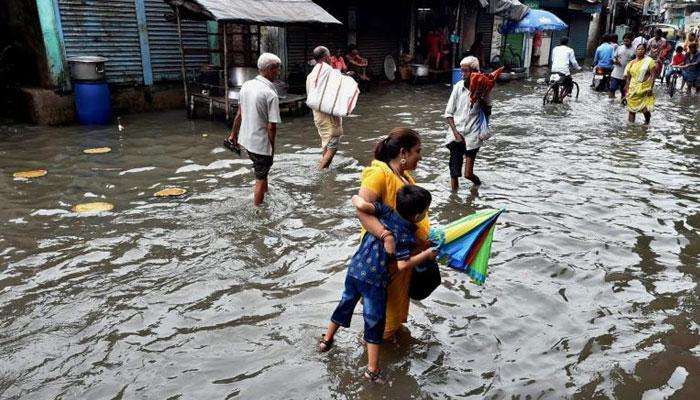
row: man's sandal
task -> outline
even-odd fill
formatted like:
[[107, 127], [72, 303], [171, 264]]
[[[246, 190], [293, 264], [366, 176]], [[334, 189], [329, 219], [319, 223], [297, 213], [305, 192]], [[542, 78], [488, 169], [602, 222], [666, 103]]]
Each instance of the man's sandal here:
[[325, 335], [322, 335], [320, 340], [319, 343], [319, 352], [321, 353], [329, 351], [332, 348], [334, 341], [333, 339], [329, 340], [325, 340]]
[[368, 369], [367, 369], [364, 374], [365, 379], [369, 380], [370, 382], [378, 384], [382, 384], [386, 383], [386, 382], [381, 369], [376, 371], [377, 372], [373, 372]]
[[234, 144], [229, 138], [225, 139], [223, 143], [224, 147], [237, 154], [237, 155], [241, 155], [241, 150], [239, 145], [238, 144]]

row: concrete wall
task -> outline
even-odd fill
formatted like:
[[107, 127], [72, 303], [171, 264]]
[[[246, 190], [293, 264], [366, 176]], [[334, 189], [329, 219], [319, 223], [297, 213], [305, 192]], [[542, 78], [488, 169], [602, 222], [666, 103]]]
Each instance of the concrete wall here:
[[39, 25], [36, 7], [34, 1], [14, 0], [1, 0], [0, 5], [0, 90], [3, 94], [0, 98], [0, 115], [15, 119], [28, 119], [27, 110], [24, 106], [23, 97], [19, 87], [25, 86], [40, 87], [49, 85], [49, 75], [46, 63], [42, 62], [45, 58], [41, 29]]
[[45, 50], [35, 2], [24, 0], [1, 0], [0, 5], [0, 62], [2, 66], [2, 73], [0, 77], [6, 84], [8, 80], [17, 85], [24, 85], [43, 86], [48, 84], [48, 70], [46, 64], [39, 61], [45, 59]]

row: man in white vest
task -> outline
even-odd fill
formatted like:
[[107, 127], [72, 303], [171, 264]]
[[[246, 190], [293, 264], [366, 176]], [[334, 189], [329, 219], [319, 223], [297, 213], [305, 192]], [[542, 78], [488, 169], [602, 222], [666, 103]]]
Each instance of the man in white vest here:
[[[314, 122], [321, 139], [322, 155], [319, 165], [319, 169], [324, 169], [329, 167], [338, 148], [340, 138], [343, 133], [342, 121], [341, 117], [337, 117], [312, 109], [314, 118]], [[313, 51], [313, 56], [317, 65], [307, 77], [306, 84], [307, 96], [313, 89], [315, 79], [321, 75], [317, 69], [332, 69], [330, 64], [331, 56], [329, 49], [323, 46], [318, 46]]]

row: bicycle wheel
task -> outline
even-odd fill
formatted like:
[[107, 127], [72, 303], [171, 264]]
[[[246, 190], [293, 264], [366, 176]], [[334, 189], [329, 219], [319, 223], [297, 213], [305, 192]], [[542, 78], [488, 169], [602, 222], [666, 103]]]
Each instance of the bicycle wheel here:
[[[579, 93], [579, 85], [575, 82], [573, 82], [573, 87], [572, 92], [576, 91], [575, 92], [575, 94], [574, 98], [577, 99], [578, 99]], [[571, 96], [571, 93], [570, 94]]]
[[554, 84], [549, 87], [544, 96], [543, 101], [543, 105], [554, 102], [555, 98], [555, 90], [556, 84]]
[[668, 92], [670, 97], [673, 97], [674, 93], [675, 93], [677, 80], [677, 76], [678, 75], [674, 74], [670, 77], [670, 84], [669, 82]]
[[513, 57], [513, 62], [515, 63], [515, 67], [518, 68], [522, 67], [522, 60], [519, 54], [515, 54], [514, 52]]

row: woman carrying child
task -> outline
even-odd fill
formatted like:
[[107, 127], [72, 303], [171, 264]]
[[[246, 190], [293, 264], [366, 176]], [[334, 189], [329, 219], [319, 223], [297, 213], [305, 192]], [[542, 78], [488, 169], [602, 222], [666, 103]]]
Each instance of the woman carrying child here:
[[[365, 168], [362, 174], [362, 181], [358, 196], [367, 203], [379, 202], [395, 211], [397, 206], [397, 192], [406, 185], [414, 185], [415, 181], [409, 171], [415, 170], [421, 158], [421, 142], [418, 133], [408, 128], [394, 128], [388, 136], [377, 144], [374, 151], [374, 159], [369, 167]], [[387, 289], [386, 310], [383, 340], [395, 340], [394, 335], [407, 319], [410, 302], [408, 292], [412, 268], [399, 269], [395, 258], [388, 263], [387, 268], [390, 278]], [[396, 243], [393, 235], [386, 234], [387, 229], [376, 215], [358, 212], [358, 216], [363, 228], [361, 235], [369, 234], [382, 240], [387, 253], [394, 253]], [[428, 249], [429, 218], [425, 215], [416, 223], [414, 252]], [[327, 351], [332, 344], [333, 336], [326, 333], [319, 346], [319, 351]], [[371, 364], [368, 373], [370, 379], [375, 381], [379, 371], [371, 370]]]

